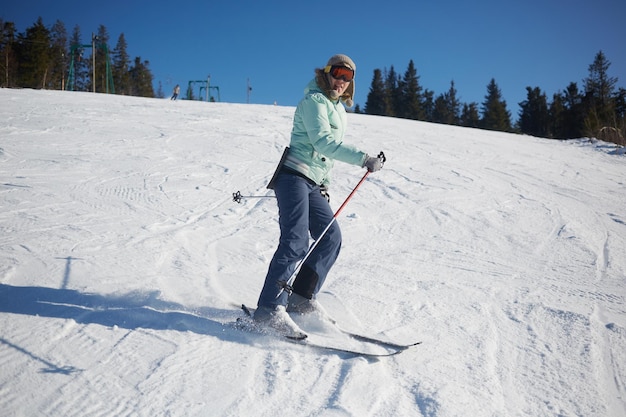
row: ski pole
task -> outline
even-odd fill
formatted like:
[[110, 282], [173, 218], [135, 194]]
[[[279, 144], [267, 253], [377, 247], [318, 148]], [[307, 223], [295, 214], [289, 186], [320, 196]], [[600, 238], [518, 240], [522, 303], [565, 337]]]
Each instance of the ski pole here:
[[241, 203], [241, 200], [245, 198], [275, 198], [275, 196], [253, 196], [247, 195], [249, 196], [243, 195], [241, 195], [240, 191], [235, 192], [237, 193], [233, 193], [233, 200], [234, 202]]
[[[358, 189], [368, 176], [370, 172], [366, 170], [366, 172], [345, 200], [337, 210], [328, 224], [319, 236], [308, 249], [304, 257], [299, 262], [287, 282], [282, 285], [284, 291], [285, 289], [290, 295], [292, 291], [292, 285], [299, 271], [304, 263], [308, 258], [330, 228], [335, 222], [338, 216]], [[383, 164], [387, 160], [382, 150], [378, 156]], [[282, 293], [282, 291], [278, 294]]]

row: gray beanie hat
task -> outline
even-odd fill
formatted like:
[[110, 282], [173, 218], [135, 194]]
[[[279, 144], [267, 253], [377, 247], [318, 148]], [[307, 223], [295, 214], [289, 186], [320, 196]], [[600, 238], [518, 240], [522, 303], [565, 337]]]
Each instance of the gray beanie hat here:
[[352, 59], [346, 55], [342, 54], [337, 54], [332, 56], [329, 60], [327, 64], [329, 66], [342, 65], [347, 67], [351, 69], [356, 72], [356, 66]]
[[[337, 66], [341, 65], [351, 69], [356, 73], [356, 66], [353, 60], [348, 56], [344, 54], [336, 54], [331, 57], [328, 61], [327, 65], [324, 72], [328, 75], [331, 66]], [[355, 91], [355, 79], [353, 78], [348, 87], [344, 93], [340, 98], [348, 107], [352, 107], [354, 103], [353, 102]]]

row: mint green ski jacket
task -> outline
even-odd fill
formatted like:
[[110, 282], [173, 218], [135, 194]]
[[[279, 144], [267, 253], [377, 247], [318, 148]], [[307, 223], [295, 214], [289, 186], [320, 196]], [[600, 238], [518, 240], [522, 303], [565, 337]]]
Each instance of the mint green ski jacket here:
[[304, 91], [305, 95], [296, 108], [291, 136], [289, 153], [285, 160], [284, 165], [304, 175], [319, 185], [328, 185], [330, 181], [330, 172], [336, 160], [362, 167], [368, 155], [353, 146], [343, 143], [344, 135], [347, 122], [347, 116], [344, 106], [338, 101], [333, 101], [324, 95], [314, 79], [306, 87]]

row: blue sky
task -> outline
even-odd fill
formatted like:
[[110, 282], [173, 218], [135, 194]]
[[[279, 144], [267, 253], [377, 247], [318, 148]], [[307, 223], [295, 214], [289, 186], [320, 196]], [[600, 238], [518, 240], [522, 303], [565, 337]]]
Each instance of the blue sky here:
[[160, 81], [167, 97], [177, 82], [185, 89], [189, 80], [203, 80], [211, 75], [211, 85], [219, 87], [221, 101], [247, 103], [247, 81], [251, 86], [250, 103], [296, 106], [306, 84], [312, 77], [314, 68], [323, 66], [333, 53], [349, 54], [357, 64], [356, 102], [364, 107], [375, 69], [395, 68], [396, 72], [404, 74], [410, 60], [414, 61], [422, 86], [440, 94], [448, 90], [453, 79], [461, 101], [482, 103], [491, 77], [495, 79], [515, 120], [519, 111], [518, 103], [526, 98], [526, 86], [540, 87], [550, 98], [572, 82], [582, 83], [597, 52], [602, 50], [610, 62], [609, 75], [619, 78], [618, 86], [626, 87], [626, 26], [623, 20], [626, 15], [626, 0], [528, 0], [521, 2], [490, 0], [472, 2], [456, 0], [425, 1], [421, 0], [386, 1], [308, 2], [294, 0], [238, 1], [187, 1], [166, 2], [141, 0], [100, 2], [101, 6], [82, 1], [23, 0], [8, 2], [0, 10], [1, 19], [14, 22], [21, 33], [41, 16], [46, 26], [51, 27], [57, 19], [62, 21], [70, 34], [75, 25], [80, 26], [84, 42], [103, 24], [110, 36], [109, 48], [114, 48], [120, 33], [124, 33], [131, 58], [138, 56], [149, 61], [156, 87]]

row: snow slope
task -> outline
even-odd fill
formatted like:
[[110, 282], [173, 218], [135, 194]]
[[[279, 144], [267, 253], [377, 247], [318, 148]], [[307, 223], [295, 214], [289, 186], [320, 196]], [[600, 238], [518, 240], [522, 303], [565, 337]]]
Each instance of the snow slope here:
[[[370, 175], [338, 219], [344, 235], [343, 250], [319, 299], [344, 327], [402, 342], [422, 340], [423, 344], [399, 355], [377, 361], [314, 350], [262, 336], [237, 332], [224, 325], [240, 315], [236, 304], [254, 305], [278, 238], [277, 211], [273, 198], [248, 198], [237, 205], [231, 194], [273, 196], [265, 187], [288, 140], [294, 107], [158, 100], [84, 93], [0, 89], [0, 409], [3, 416], [600, 416], [626, 416], [626, 160], [611, 145], [583, 140], [562, 142], [509, 134], [364, 115], [349, 115], [348, 141], [373, 154], [383, 150], [389, 159], [383, 171]], [[339, 163], [335, 166], [331, 205], [336, 209], [363, 175], [363, 169]]]

